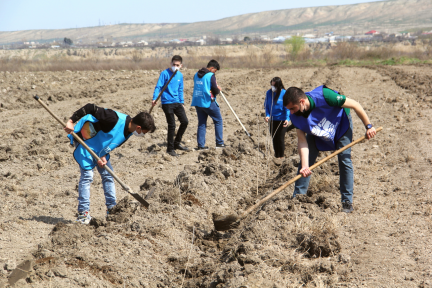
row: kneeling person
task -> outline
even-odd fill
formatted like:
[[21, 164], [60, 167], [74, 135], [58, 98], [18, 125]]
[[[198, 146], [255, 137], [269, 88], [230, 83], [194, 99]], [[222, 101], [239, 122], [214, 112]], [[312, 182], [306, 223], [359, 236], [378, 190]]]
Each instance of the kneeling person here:
[[[292, 124], [297, 128], [298, 144], [298, 149], [300, 156], [300, 163], [298, 167], [298, 171], [303, 177], [296, 181], [293, 197], [299, 194], [306, 194], [312, 172], [308, 168], [315, 163], [319, 151], [328, 151], [342, 148], [352, 142], [353, 127], [349, 108], [353, 109], [365, 125], [367, 138], [370, 139], [376, 135], [376, 131], [364, 110], [359, 103], [340, 94], [336, 91], [330, 89], [325, 86], [319, 86], [313, 90], [305, 93], [301, 89], [294, 87], [290, 87], [286, 92], [283, 99], [283, 105], [290, 110]], [[342, 204], [342, 211], [348, 213], [353, 212], [353, 188], [354, 180], [353, 167], [351, 159], [351, 147], [338, 154], [338, 158], [340, 175], [340, 189]]]
[[[156, 128], [152, 116], [144, 111], [132, 118], [125, 114], [109, 109], [105, 109], [92, 104], [87, 104], [75, 112], [69, 120], [64, 130], [69, 134], [75, 132], [101, 159], [97, 162], [85, 148], [80, 144], [74, 141], [72, 135], [67, 135], [76, 148], [73, 153], [75, 159], [79, 165], [81, 174], [79, 182], [78, 191], [79, 195], [78, 200], [78, 217], [76, 221], [83, 224], [88, 224], [91, 219], [89, 212], [90, 210], [90, 185], [93, 180], [93, 168], [96, 167], [102, 179], [102, 183], [105, 196], [106, 206], [108, 211], [116, 205], [116, 197], [114, 179], [102, 166], [106, 165], [112, 170], [109, 152], [120, 146], [133, 135], [140, 137], [144, 136], [148, 132], [153, 132]], [[78, 121], [79, 121], [75, 126], [72, 124]]]

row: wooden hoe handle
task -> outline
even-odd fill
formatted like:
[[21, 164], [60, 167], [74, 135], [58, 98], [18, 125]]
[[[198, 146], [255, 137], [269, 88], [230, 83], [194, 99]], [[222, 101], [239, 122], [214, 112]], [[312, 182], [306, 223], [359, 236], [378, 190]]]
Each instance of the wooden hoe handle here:
[[[288, 186], [296, 181], [302, 177], [302, 175], [300, 174], [288, 181], [277, 189], [262, 199], [257, 203], [254, 205], [250, 207], [241, 215], [239, 219], [243, 219], [250, 213], [258, 207], [277, 194], [283, 190]], [[366, 139], [365, 135], [342, 148], [336, 151], [324, 158], [318, 162], [312, 165], [309, 169], [312, 170], [319, 166], [333, 157], [339, 154], [345, 150], [353, 146]], [[384, 127], [380, 127], [376, 129], [376, 133], [377, 132], [381, 131]]]

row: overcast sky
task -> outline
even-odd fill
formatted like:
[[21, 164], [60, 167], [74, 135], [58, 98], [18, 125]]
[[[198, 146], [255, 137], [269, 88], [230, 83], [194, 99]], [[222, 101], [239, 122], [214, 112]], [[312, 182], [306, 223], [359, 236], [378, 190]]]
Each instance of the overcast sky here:
[[206, 0], [202, 1], [192, 0], [162, 0], [156, 1], [140, 0], [24, 0], [0, 0], [0, 31], [12, 31], [36, 29], [55, 29], [74, 28], [123, 23], [187, 23], [201, 21], [215, 20], [236, 15], [273, 10], [332, 5], [343, 5], [368, 2], [374, 2], [366, 0], [308, 0], [298, 1], [276, 0]]

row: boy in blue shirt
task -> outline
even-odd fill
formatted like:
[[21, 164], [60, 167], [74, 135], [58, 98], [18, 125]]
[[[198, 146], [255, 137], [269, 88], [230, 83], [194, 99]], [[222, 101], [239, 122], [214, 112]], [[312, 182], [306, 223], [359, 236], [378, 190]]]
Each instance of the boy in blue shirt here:
[[[171, 80], [164, 92], [162, 93], [161, 98], [162, 108], [165, 114], [168, 125], [167, 146], [167, 153], [172, 156], [178, 156], [174, 149], [186, 151], [190, 150], [180, 144], [183, 135], [188, 125], [188, 120], [185, 112], [183, 90], [183, 76], [181, 72], [177, 71], [176, 75]], [[152, 106], [156, 106], [156, 100], [161, 90], [165, 85], [176, 70], [179, 70], [182, 66], [182, 57], [178, 55], [172, 56], [171, 67], [161, 72], [159, 79], [154, 90]], [[180, 126], [174, 139], [176, 125], [174, 116], [176, 116], [180, 122]]]
[[206, 131], [208, 115], [212, 118], [215, 126], [216, 148], [222, 148], [226, 147], [223, 140], [223, 122], [219, 105], [216, 100], [216, 96], [220, 93], [221, 89], [217, 84], [215, 75], [216, 71], [220, 70], [220, 64], [215, 60], [211, 60], [206, 67], [199, 70], [194, 77], [194, 88], [191, 106], [195, 107], [197, 112], [198, 120], [197, 138], [198, 146], [197, 150], [205, 150], [209, 148], [205, 146], [206, 138]]
[[[352, 142], [353, 127], [350, 113], [350, 109], [353, 109], [362, 121], [365, 126], [367, 139], [373, 138], [376, 134], [376, 130], [370, 122], [368, 117], [361, 105], [354, 100], [350, 99], [323, 85], [318, 87], [311, 91], [306, 93], [296, 87], [290, 87], [286, 92], [283, 99], [283, 104], [291, 113], [291, 120], [293, 124], [297, 129], [298, 143], [298, 149], [300, 156], [300, 163], [298, 167], [298, 171], [303, 177], [296, 181], [293, 197], [299, 194], [306, 194], [312, 172], [308, 168], [315, 163], [319, 151], [327, 151], [340, 149]], [[351, 147], [338, 154], [339, 169], [340, 177], [340, 189], [342, 205], [342, 212], [349, 213], [353, 211], [353, 190], [354, 178], [353, 167], [351, 159]]]
[[[70, 135], [67, 135], [76, 148], [73, 154], [76, 161], [79, 165], [81, 174], [78, 187], [79, 198], [78, 215], [76, 222], [88, 225], [91, 219], [90, 212], [90, 185], [93, 180], [93, 169], [96, 167], [102, 179], [102, 183], [105, 197], [107, 210], [110, 211], [116, 204], [116, 194], [114, 180], [113, 176], [106, 171], [102, 166], [106, 165], [112, 170], [110, 158], [110, 152], [121, 145], [133, 135], [140, 137], [144, 136], [148, 132], [153, 133], [156, 128], [152, 117], [149, 113], [141, 112], [134, 117], [109, 109], [105, 109], [94, 104], [89, 103], [76, 111], [69, 119], [64, 130], [69, 134], [74, 132], [100, 157], [100, 161], [96, 162], [89, 152]], [[74, 122], [78, 122], [74, 127]]]

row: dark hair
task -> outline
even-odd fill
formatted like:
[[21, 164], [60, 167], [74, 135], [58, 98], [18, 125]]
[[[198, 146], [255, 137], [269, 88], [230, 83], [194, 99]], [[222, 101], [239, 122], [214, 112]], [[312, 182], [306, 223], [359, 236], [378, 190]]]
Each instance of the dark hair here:
[[290, 103], [292, 103], [294, 105], [298, 105], [301, 98], [302, 99], [306, 99], [307, 97], [305, 93], [299, 88], [295, 87], [289, 87], [286, 91], [284, 96], [283, 99], [283, 106], [285, 106], [285, 107]]
[[177, 61], [181, 61], [179, 62], [182, 63], [182, 57], [178, 55], [174, 55], [172, 58], [171, 62]]
[[141, 112], [136, 115], [136, 116], [132, 118], [132, 122], [137, 125], [140, 126], [142, 130], [147, 130], [151, 133], [153, 133], [155, 131], [156, 127], [154, 123], [154, 119], [153, 118], [149, 113], [145, 112]]
[[207, 68], [211, 68], [212, 67], [218, 70], [220, 70], [220, 66], [218, 62], [216, 60], [212, 59], [207, 65]]
[[273, 81], [274, 82], [275, 82], [276, 94], [275, 92], [274, 97], [273, 101], [276, 102], [280, 95], [282, 89], [285, 89], [281, 79], [280, 77], [274, 77], [270, 82], [271, 86]]

